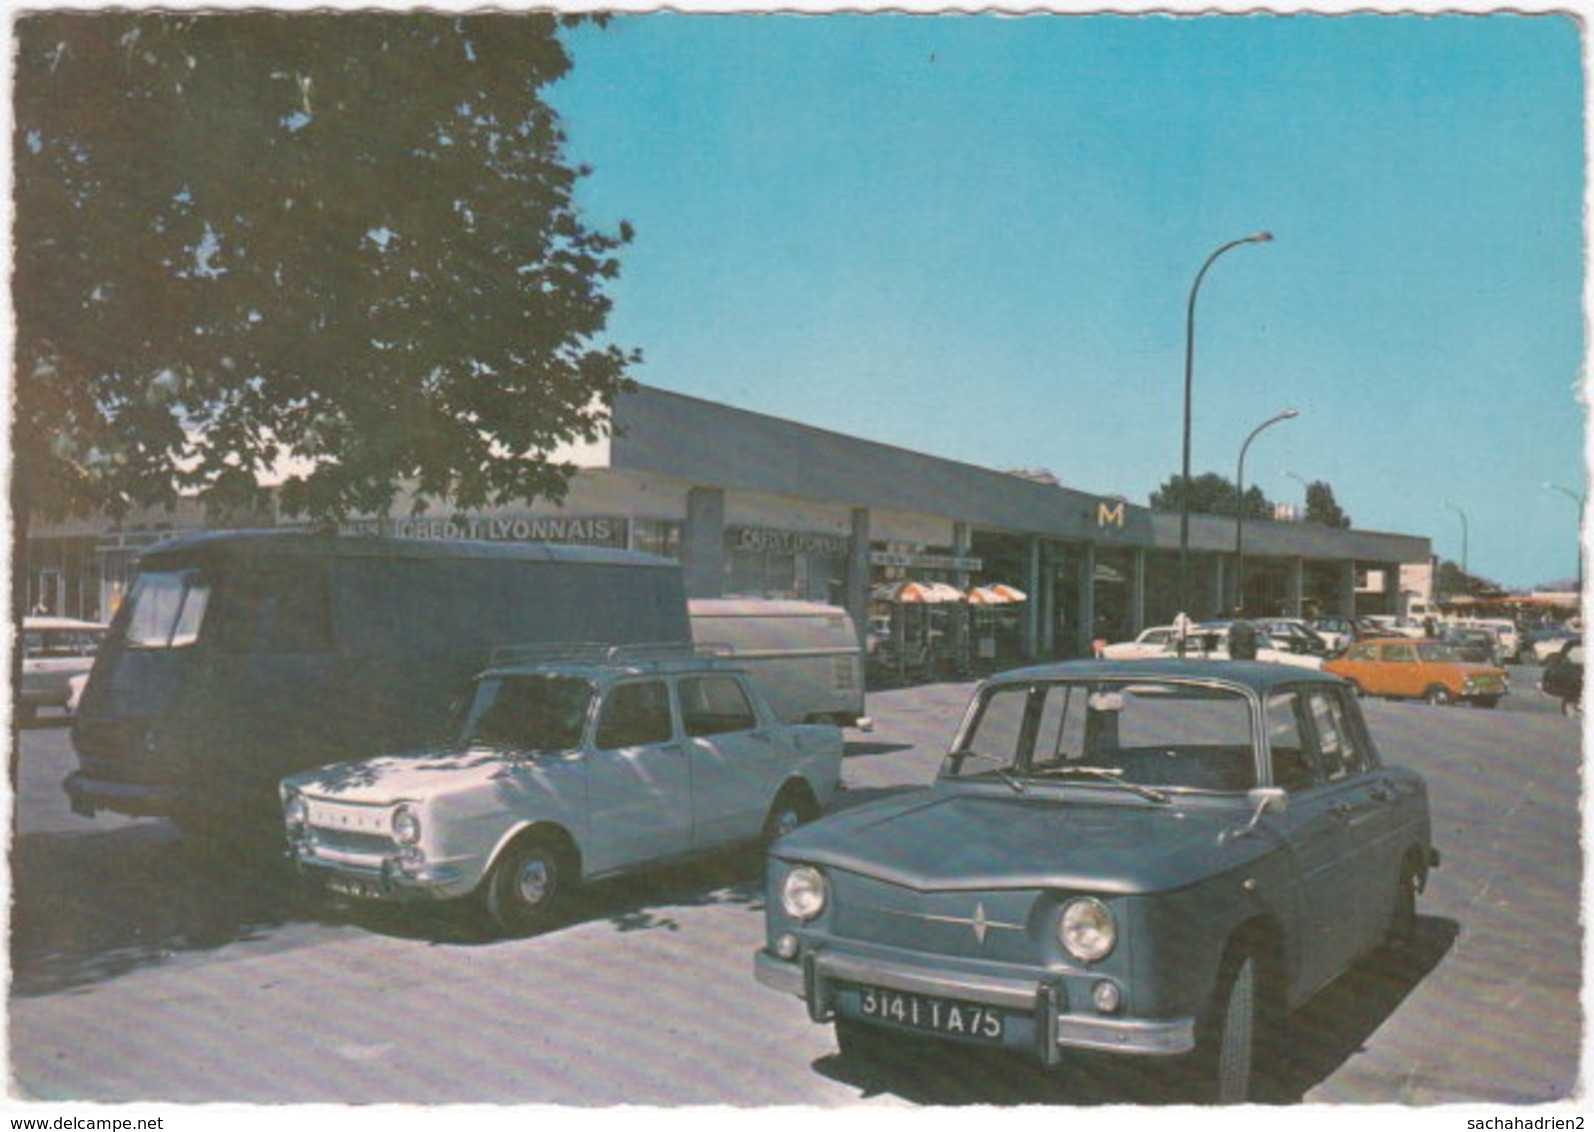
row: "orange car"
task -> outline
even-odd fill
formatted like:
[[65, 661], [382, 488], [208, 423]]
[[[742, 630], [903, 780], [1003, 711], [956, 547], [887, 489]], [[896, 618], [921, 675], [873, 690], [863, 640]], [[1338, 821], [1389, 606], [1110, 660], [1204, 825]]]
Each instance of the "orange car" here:
[[1440, 641], [1403, 638], [1381, 638], [1358, 641], [1339, 657], [1325, 662], [1322, 668], [1354, 683], [1359, 692], [1367, 695], [1423, 699], [1432, 704], [1446, 704], [1462, 699], [1483, 708], [1493, 708], [1509, 690], [1507, 673], [1493, 665], [1463, 662], [1450, 646]]

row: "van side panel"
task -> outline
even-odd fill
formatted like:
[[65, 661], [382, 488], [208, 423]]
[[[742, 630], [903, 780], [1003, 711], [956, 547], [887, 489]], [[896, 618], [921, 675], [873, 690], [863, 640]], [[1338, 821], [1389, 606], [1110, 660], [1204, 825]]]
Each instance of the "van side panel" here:
[[694, 599], [689, 603], [694, 641], [701, 647], [724, 647], [731, 651], [738, 665], [755, 675], [775, 713], [788, 723], [831, 719], [843, 725], [855, 725], [866, 716], [862, 652], [855, 625], [845, 609], [816, 603], [749, 599]]
[[73, 731], [80, 769], [63, 784], [78, 813], [107, 809], [226, 826], [242, 808], [275, 818], [277, 781], [289, 772], [427, 743], [445, 737], [455, 704], [496, 646], [546, 642], [690, 642], [691, 636], [680, 566], [651, 556], [493, 547], [472, 554], [467, 544], [410, 545], [400, 540], [276, 539], [254, 535], [196, 537], [190, 546], [147, 555], [146, 569], [198, 568], [213, 590], [198, 639], [179, 648], [130, 648], [115, 626], [88, 685]]

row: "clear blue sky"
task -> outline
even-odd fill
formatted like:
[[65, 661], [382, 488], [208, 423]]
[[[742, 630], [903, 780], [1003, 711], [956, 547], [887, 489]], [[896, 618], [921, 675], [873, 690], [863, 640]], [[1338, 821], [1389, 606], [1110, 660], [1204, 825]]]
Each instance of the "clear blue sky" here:
[[1303, 479], [1327, 481], [1357, 528], [1427, 534], [1441, 556], [1461, 561], [1464, 510], [1470, 571], [1514, 587], [1572, 578], [1576, 571], [1576, 503], [1543, 483], [1584, 491], [1583, 282], [1584, 97], [1578, 26], [1567, 16], [727, 16], [646, 14], [570, 34], [575, 72], [552, 93], [568, 128], [571, 157], [594, 167], [580, 194], [589, 223], [638, 229], [613, 294], [612, 339], [645, 352], [634, 377], [653, 385], [986, 467], [1048, 467], [1068, 486], [1142, 502], [1179, 467], [1187, 294], [1203, 260], [1224, 242], [1266, 228], [1276, 240], [1227, 252], [1205, 277], [1197, 307], [1192, 470], [1234, 477], [1240, 445], [1252, 427], [1288, 406], [1302, 414], [1263, 433], [1249, 449], [1245, 478], [1278, 501], [1301, 503]]

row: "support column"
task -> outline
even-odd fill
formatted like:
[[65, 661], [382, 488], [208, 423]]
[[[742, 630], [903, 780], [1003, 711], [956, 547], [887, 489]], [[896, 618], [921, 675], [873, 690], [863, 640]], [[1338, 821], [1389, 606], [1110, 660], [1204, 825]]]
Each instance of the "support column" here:
[[1033, 660], [1039, 656], [1046, 636], [1042, 631], [1046, 621], [1042, 615], [1051, 608], [1050, 584], [1043, 585], [1041, 544], [1037, 537], [1031, 537], [1028, 541], [1028, 555], [1026, 589], [1029, 599], [1026, 605], [1022, 644], [1026, 659]]
[[1128, 608], [1129, 623], [1127, 627], [1128, 636], [1132, 638], [1138, 635], [1145, 627], [1145, 580], [1147, 556], [1144, 548], [1137, 547], [1132, 550], [1129, 581]]
[[682, 543], [682, 556], [687, 596], [691, 598], [717, 597], [723, 592], [725, 572], [725, 498], [722, 488], [694, 487], [688, 492], [686, 520]]
[[1341, 572], [1336, 602], [1338, 615], [1350, 618], [1357, 616], [1356, 603], [1356, 585], [1357, 563], [1352, 560], [1344, 563]]
[[1088, 542], [1083, 545], [1080, 563], [1076, 578], [1078, 615], [1075, 630], [1075, 640], [1072, 655], [1088, 657], [1093, 655], [1092, 644], [1095, 632], [1095, 603], [1094, 598], [1096, 566], [1096, 545]]
[[[1208, 608], [1199, 613], [1192, 612], [1191, 616], [1195, 621], [1209, 620], [1226, 616], [1232, 611], [1232, 607], [1223, 608], [1222, 603], [1227, 592], [1228, 580], [1228, 559], [1223, 554], [1215, 554], [1211, 556], [1212, 568], [1212, 584], [1208, 601]], [[1211, 608], [1214, 603], [1218, 608]]]
[[870, 511], [866, 508], [859, 507], [851, 509], [851, 532], [846, 572], [845, 603], [858, 635], [860, 647], [865, 649], [866, 656], [869, 627], [869, 611], [868, 598], [871, 580], [870, 557], [871, 544], [870, 525]]
[[1298, 618], [1303, 615], [1305, 560], [1301, 558], [1294, 558], [1289, 561], [1286, 579], [1286, 616]]

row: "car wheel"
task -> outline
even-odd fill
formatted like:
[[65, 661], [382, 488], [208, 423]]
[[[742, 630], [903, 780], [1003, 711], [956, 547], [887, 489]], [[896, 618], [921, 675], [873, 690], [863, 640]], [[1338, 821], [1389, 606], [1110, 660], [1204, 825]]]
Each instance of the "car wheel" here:
[[1190, 1100], [1209, 1105], [1242, 1105], [1249, 1100], [1262, 1100], [1275, 1089], [1268, 1071], [1259, 1068], [1258, 1061], [1277, 1040], [1283, 1005], [1274, 989], [1278, 985], [1263, 962], [1264, 952], [1249, 944], [1241, 944], [1225, 956], [1210, 1003], [1195, 1035], [1195, 1049], [1185, 1066], [1195, 1074], [1189, 1083]]
[[548, 926], [563, 902], [568, 856], [552, 837], [529, 837], [510, 845], [495, 863], [483, 887], [484, 910], [494, 925], [508, 934], [523, 935]]
[[1438, 706], [1446, 706], [1452, 703], [1453, 697], [1449, 689], [1441, 685], [1434, 685], [1425, 691], [1424, 698], [1427, 703]]
[[1421, 884], [1420, 873], [1408, 862], [1402, 865], [1397, 885], [1388, 933], [1389, 942], [1398, 947], [1408, 946], [1415, 940], [1417, 924], [1417, 899]]
[[1580, 716], [1582, 713], [1581, 700], [1572, 698], [1566, 698], [1562, 700], [1561, 708], [1563, 716], [1574, 717]]

